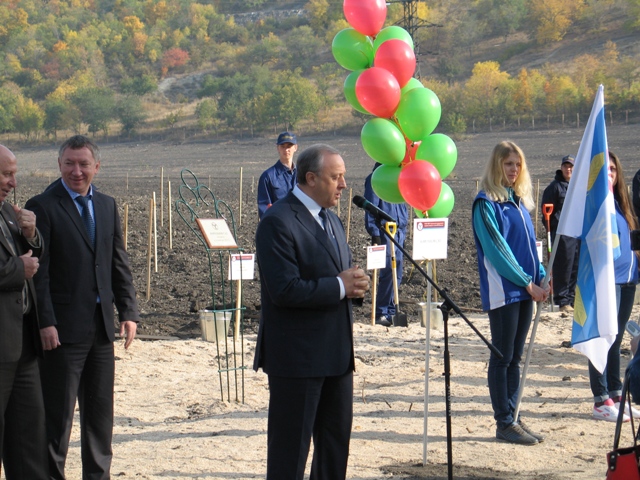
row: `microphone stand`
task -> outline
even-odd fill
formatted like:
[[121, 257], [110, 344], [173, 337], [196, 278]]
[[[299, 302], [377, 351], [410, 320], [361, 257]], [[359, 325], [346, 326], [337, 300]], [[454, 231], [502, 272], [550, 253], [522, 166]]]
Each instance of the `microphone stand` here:
[[[448, 341], [448, 321], [450, 309], [452, 310], [462, 318], [483, 342], [484, 342], [494, 355], [501, 359], [503, 356], [499, 350], [489, 342], [477, 328], [464, 314], [449, 296], [446, 290], [440, 288], [438, 285], [392, 236], [383, 227], [381, 218], [374, 216], [375, 222], [379, 229], [403, 254], [422, 275], [436, 290], [444, 300], [438, 308], [442, 311], [444, 330], [444, 364], [445, 390], [446, 422], [447, 450], [448, 480], [453, 480], [452, 437], [451, 391], [450, 384], [451, 372], [449, 342]], [[428, 376], [428, 371], [424, 373]]]

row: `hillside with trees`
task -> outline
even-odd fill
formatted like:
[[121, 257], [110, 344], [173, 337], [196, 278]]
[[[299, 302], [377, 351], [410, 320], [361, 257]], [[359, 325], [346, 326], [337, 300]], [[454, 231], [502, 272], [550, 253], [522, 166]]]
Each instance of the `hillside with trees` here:
[[[128, 137], [132, 135], [247, 136], [269, 134], [280, 129], [295, 128], [309, 132], [361, 126], [364, 118], [345, 102], [341, 87], [348, 72], [337, 65], [330, 52], [334, 34], [347, 27], [340, 0], [311, 0], [304, 2], [261, 0], [5, 0], [0, 5], [0, 133], [31, 141], [54, 138], [61, 133], [75, 132]], [[414, 36], [418, 54], [417, 76], [441, 99], [443, 115], [439, 130], [455, 134], [470, 130], [575, 123], [587, 117], [597, 85], [604, 83], [609, 114], [618, 121], [640, 122], [640, 0], [438, 0], [416, 3], [420, 26]], [[390, 1], [386, 24], [403, 24], [404, 0]]]

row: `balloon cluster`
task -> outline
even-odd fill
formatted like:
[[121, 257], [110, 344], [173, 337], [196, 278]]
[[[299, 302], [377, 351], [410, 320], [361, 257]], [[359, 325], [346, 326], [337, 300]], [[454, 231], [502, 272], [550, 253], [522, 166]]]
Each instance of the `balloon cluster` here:
[[445, 135], [432, 133], [440, 121], [441, 107], [438, 97], [413, 76], [416, 65], [413, 40], [408, 32], [399, 26], [384, 27], [387, 9], [385, 0], [344, 0], [343, 10], [350, 27], [338, 32], [332, 41], [332, 52], [336, 61], [344, 68], [351, 71], [344, 83], [344, 94], [350, 105], [361, 113], [374, 115], [363, 127], [361, 137], [363, 148], [371, 158], [382, 164], [372, 175], [372, 187], [380, 198], [391, 203], [409, 203], [420, 217], [447, 217], [453, 209], [454, 197], [450, 187], [441, 181], [454, 170], [457, 159], [457, 149], [452, 139]]

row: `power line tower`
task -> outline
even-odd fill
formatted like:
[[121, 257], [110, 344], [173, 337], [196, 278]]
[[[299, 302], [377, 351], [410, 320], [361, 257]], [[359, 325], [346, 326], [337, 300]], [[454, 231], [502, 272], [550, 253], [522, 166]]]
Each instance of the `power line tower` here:
[[[403, 7], [403, 19], [398, 24], [410, 34], [414, 42], [414, 50], [417, 59], [421, 53], [420, 50], [420, 46], [416, 36], [418, 29], [423, 28], [427, 28], [442, 27], [442, 25], [433, 23], [423, 19], [420, 19], [418, 13], [418, 6], [419, 0], [387, 0], [388, 4], [400, 3]], [[415, 77], [420, 78], [420, 64], [421, 63], [417, 62]]]

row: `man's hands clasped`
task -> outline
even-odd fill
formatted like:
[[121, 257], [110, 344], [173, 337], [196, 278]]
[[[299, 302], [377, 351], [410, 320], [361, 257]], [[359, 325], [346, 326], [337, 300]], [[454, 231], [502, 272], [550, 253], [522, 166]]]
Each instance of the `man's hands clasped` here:
[[347, 298], [363, 298], [365, 294], [370, 288], [370, 278], [363, 269], [356, 265], [347, 270], [340, 273], [339, 276], [343, 281]]

